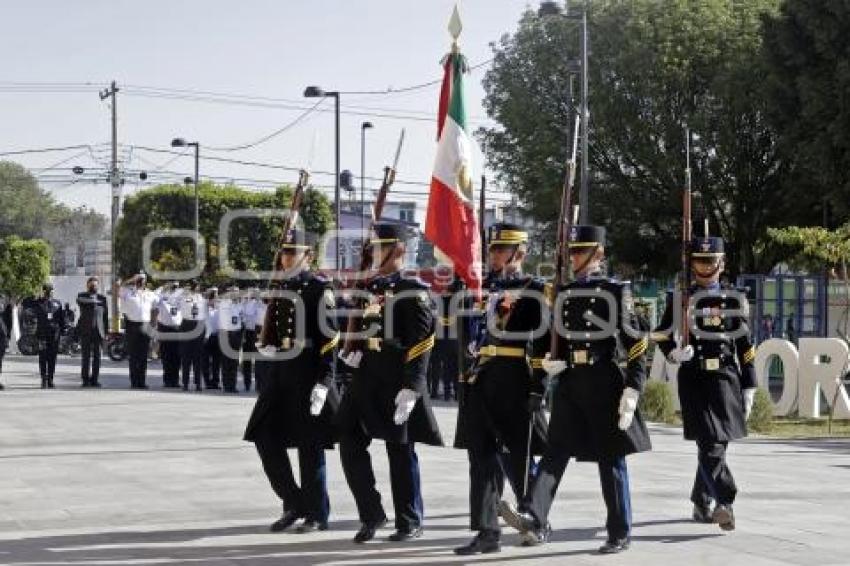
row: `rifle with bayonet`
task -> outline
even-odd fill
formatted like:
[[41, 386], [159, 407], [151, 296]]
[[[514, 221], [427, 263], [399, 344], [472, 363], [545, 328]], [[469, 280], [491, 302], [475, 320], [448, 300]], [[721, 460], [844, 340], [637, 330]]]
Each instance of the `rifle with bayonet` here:
[[[381, 185], [378, 191], [372, 211], [368, 233], [364, 237], [358, 276], [357, 287], [361, 288], [365, 280], [364, 274], [371, 269], [373, 261], [373, 252], [369, 237], [373, 233], [374, 224], [380, 220], [388, 194], [395, 180], [398, 163], [403, 145], [406, 130], [402, 129], [399, 138], [392, 166], [385, 166]], [[346, 356], [351, 352], [358, 349], [359, 345], [353, 338], [356, 331], [358, 317], [350, 314], [347, 321], [345, 340], [341, 355]]]

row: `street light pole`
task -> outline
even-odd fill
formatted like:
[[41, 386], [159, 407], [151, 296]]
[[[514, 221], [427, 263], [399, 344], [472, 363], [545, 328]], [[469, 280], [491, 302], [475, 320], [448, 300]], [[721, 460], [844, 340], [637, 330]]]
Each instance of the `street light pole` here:
[[365, 180], [366, 158], [366, 130], [374, 127], [371, 122], [366, 121], [361, 124], [361, 178], [360, 205], [361, 227], [361, 232], [365, 229], [364, 222], [365, 200]]
[[302, 95], [307, 98], [316, 98], [333, 97], [335, 102], [335, 192], [334, 196], [335, 204], [336, 243], [335, 250], [335, 269], [338, 278], [340, 271], [340, 255], [341, 242], [340, 238], [341, 222], [340, 217], [341, 205], [340, 182], [340, 91], [325, 91], [321, 88], [317, 86], [308, 86]]
[[582, 73], [581, 96], [582, 101], [581, 108], [581, 127], [582, 131], [581, 140], [581, 160], [580, 211], [580, 221], [583, 225], [588, 223], [589, 203], [589, 143], [588, 134], [589, 128], [588, 93], [588, 42], [587, 19], [587, 6], [585, 1], [582, 12], [581, 56], [582, 60], [581, 65]]

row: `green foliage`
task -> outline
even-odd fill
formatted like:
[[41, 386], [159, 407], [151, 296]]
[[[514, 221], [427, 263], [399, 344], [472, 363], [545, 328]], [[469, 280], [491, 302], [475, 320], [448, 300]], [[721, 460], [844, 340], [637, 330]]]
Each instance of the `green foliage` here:
[[17, 302], [26, 297], [39, 294], [41, 285], [47, 281], [50, 271], [50, 262], [51, 252], [50, 247], [45, 241], [36, 239], [32, 240], [23, 239], [17, 236], [9, 236], [0, 240], [0, 295], [11, 298]]
[[805, 265], [815, 270], [821, 270], [824, 266], [835, 267], [845, 263], [850, 263], [850, 222], [832, 231], [820, 227], [801, 227], [795, 226], [779, 229], [769, 229], [768, 233], [771, 240], [785, 249], [793, 263]]
[[675, 421], [675, 408], [673, 398], [673, 394], [668, 383], [657, 380], [648, 380], [644, 390], [639, 399], [639, 409], [644, 418], [651, 422], [672, 423]]
[[767, 85], [769, 117], [780, 135], [779, 141], [784, 155], [793, 165], [794, 179], [804, 190], [798, 203], [801, 210], [812, 215], [805, 224], [821, 223], [824, 214], [822, 203], [827, 201], [838, 219], [850, 217], [850, 144], [847, 139], [850, 128], [850, 107], [847, 103], [847, 94], [850, 89], [850, 4], [846, 1], [820, 0], [784, 0], [780, 12], [764, 19], [765, 57], [769, 71]]
[[[657, 275], [675, 272], [681, 225], [681, 194], [684, 183], [686, 124], [697, 134], [691, 162], [697, 226], [702, 227], [701, 216], [709, 216], [713, 233], [721, 233], [728, 241], [728, 266], [732, 272], [769, 269], [777, 259], [764, 242], [767, 227], [788, 224], [791, 196], [783, 185], [784, 177], [772, 130], [766, 122], [762, 88], [766, 71], [761, 65], [761, 16], [775, 11], [780, 0], [727, 1], [590, 0], [589, 5], [592, 52], [590, 60], [590, 200], [591, 221], [608, 225], [612, 256], [627, 271]], [[522, 18], [516, 32], [494, 45], [494, 65], [485, 78], [485, 109], [500, 125], [477, 131], [491, 166], [497, 170], [501, 182], [524, 201], [534, 219], [551, 225], [555, 221], [571, 132], [568, 60], [579, 57], [577, 23], [560, 17], [541, 17], [529, 10]], [[575, 99], [579, 97], [579, 81], [575, 81]]]
[[[228, 232], [229, 239], [227, 252], [232, 268], [250, 272], [270, 269], [277, 244], [281, 238], [282, 218], [270, 215], [289, 210], [292, 189], [280, 186], [274, 193], [262, 193], [244, 190], [234, 186], [222, 186], [202, 182], [199, 187], [199, 209], [200, 231], [204, 238], [206, 258], [202, 278], [207, 284], [224, 282], [231, 274], [223, 270], [218, 257], [222, 244], [219, 232], [222, 220], [229, 211], [252, 210], [258, 214], [247, 218], [236, 218], [231, 222]], [[193, 230], [194, 224], [194, 188], [177, 185], [162, 185], [133, 194], [124, 202], [123, 215], [116, 229], [116, 256], [119, 260], [118, 273], [124, 278], [142, 269], [143, 239], [153, 231], [173, 229]], [[195, 264], [193, 243], [189, 238], [164, 237], [156, 240], [151, 247], [152, 264], [156, 269], [186, 270]], [[306, 192], [300, 216], [307, 230], [322, 234], [332, 225], [332, 214], [328, 200], [318, 192], [310, 190]]]
[[0, 237], [10, 235], [17, 235], [23, 238], [34, 238], [42, 235], [42, 229], [45, 225], [55, 204], [50, 196], [39, 188], [37, 181], [22, 165], [7, 161], [0, 161], [0, 226]]
[[767, 433], [771, 431], [773, 424], [773, 403], [768, 391], [762, 388], [758, 388], [755, 395], [753, 408], [748, 423], [748, 429], [755, 432], [763, 433]]

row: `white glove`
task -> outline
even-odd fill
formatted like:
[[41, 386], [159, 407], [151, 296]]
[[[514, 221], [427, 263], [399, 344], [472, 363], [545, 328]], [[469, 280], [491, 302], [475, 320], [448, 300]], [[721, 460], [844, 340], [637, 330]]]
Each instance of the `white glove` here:
[[748, 388], [743, 390], [745, 415], [745, 420], [748, 420], [752, 412], [753, 407], [756, 393], [756, 388]]
[[346, 357], [343, 352], [340, 352], [339, 356], [342, 361], [348, 366], [355, 369], [359, 367], [363, 356], [363, 352], [359, 350], [350, 352]]
[[669, 353], [668, 357], [672, 362], [676, 363], [680, 363], [687, 362], [693, 359], [694, 353], [693, 345], [686, 345], [688, 346], [675, 348]]
[[621, 398], [618, 411], [620, 418], [618, 424], [618, 428], [623, 431], [627, 430], [631, 426], [637, 406], [639, 395], [638, 391], [630, 387], [626, 387], [623, 392]]
[[326, 400], [328, 393], [328, 387], [322, 384], [316, 384], [312, 390], [310, 396], [310, 414], [313, 416], [318, 416], [321, 412]]
[[554, 377], [562, 372], [566, 369], [567, 365], [565, 361], [556, 359], [555, 360], [551, 359], [551, 354], [547, 353], [544, 358], [542, 362], [542, 366], [544, 370], [550, 377]]
[[407, 421], [418, 399], [418, 394], [411, 389], [403, 388], [398, 393], [395, 399], [395, 404], [396, 408], [394, 416], [394, 423], [397, 425], [402, 425]]

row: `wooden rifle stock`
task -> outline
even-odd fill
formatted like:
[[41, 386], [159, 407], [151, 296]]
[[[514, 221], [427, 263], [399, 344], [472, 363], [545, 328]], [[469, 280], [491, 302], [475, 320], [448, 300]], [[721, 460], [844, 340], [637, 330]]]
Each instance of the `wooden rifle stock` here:
[[[571, 212], [572, 208], [572, 194], [575, 180], [577, 145], [580, 122], [580, 117], [576, 115], [573, 134], [571, 155], [567, 164], [567, 170], [565, 175], [557, 230], [556, 263], [553, 285], [553, 296], [556, 296], [565, 280], [564, 274], [565, 268], [565, 252], [572, 222]], [[560, 359], [558, 350], [559, 338], [554, 319], [557, 314], [553, 309], [552, 324], [550, 331], [550, 360]]]
[[[375, 224], [381, 218], [388, 194], [395, 180], [396, 171], [406, 131], [402, 129], [394, 158], [393, 165], [384, 167], [383, 181], [377, 194], [370, 221], [369, 229], [363, 243], [356, 288], [362, 288], [365, 281], [363, 274], [370, 270], [373, 260], [372, 247], [369, 239]], [[342, 352], [346, 355], [359, 347], [353, 336], [356, 331], [358, 317], [349, 313], [346, 325], [346, 332]]]
[[[301, 205], [303, 201], [305, 189], [309, 181], [309, 173], [303, 169], [299, 173], [299, 178], [293, 193], [288, 214], [284, 219], [283, 228], [274, 257], [272, 271], [272, 277], [269, 283], [271, 286], [272, 281], [277, 278], [277, 274], [280, 268], [281, 254], [281, 248], [285, 241], [286, 235], [291, 228], [296, 225]], [[267, 308], [264, 318], [259, 339], [260, 344], [264, 346], [268, 345], [267, 340], [270, 324], [271, 323], [270, 316], [271, 309]]]

